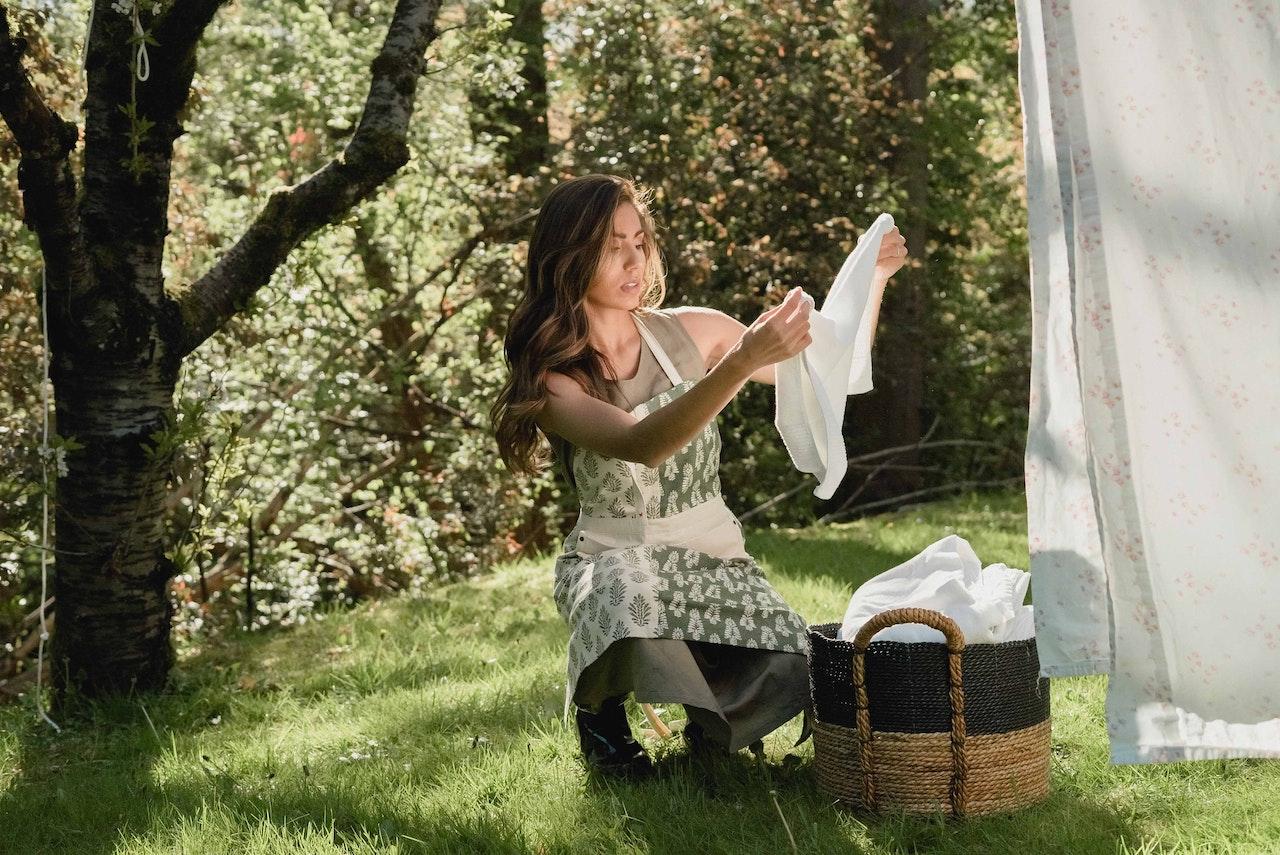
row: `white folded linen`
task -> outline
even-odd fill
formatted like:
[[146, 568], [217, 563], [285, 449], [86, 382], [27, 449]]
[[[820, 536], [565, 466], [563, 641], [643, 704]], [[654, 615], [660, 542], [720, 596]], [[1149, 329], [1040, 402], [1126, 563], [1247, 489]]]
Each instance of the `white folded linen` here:
[[[940, 612], [955, 621], [964, 635], [965, 643], [997, 643], [1034, 637], [1033, 606], [1023, 604], [1030, 580], [1029, 573], [997, 563], [984, 567], [966, 539], [954, 534], [937, 541], [909, 560], [866, 581], [853, 593], [837, 638], [850, 641], [867, 620], [887, 610], [908, 607], [926, 608]], [[946, 640], [941, 632], [925, 625], [911, 623], [892, 626], [876, 634], [875, 639], [911, 642]]]
[[[839, 271], [820, 310], [810, 311], [811, 343], [801, 352], [777, 364], [775, 386], [776, 408], [775, 425], [797, 470], [815, 474], [820, 482], [813, 494], [822, 499], [830, 498], [848, 470], [842, 427], [847, 396], [872, 390], [870, 313], [868, 309], [877, 258], [883, 236], [895, 226], [891, 215], [882, 212], [859, 240]], [[804, 297], [812, 307], [816, 301], [807, 293]]]

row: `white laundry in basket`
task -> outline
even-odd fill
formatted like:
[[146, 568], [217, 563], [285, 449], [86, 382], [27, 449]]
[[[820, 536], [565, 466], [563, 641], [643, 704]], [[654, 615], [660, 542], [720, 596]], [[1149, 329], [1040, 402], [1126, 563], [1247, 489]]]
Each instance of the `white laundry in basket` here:
[[[938, 611], [955, 621], [963, 633], [965, 643], [996, 643], [1034, 637], [1033, 606], [1023, 604], [1031, 574], [999, 563], [983, 566], [969, 543], [954, 533], [932, 544], [916, 556], [862, 584], [853, 594], [837, 638], [850, 641], [866, 621], [880, 613], [894, 608], [915, 607]], [[897, 624], [876, 634], [875, 639], [911, 642], [946, 640], [941, 632], [921, 624]]]

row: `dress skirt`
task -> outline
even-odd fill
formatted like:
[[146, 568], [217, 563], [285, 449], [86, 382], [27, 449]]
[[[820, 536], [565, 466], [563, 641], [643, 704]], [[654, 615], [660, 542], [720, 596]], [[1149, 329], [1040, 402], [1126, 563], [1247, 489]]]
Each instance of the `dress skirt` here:
[[798, 744], [810, 735], [809, 676], [806, 655], [690, 640], [655, 638], [623, 638], [612, 643], [579, 677], [574, 704], [595, 711], [605, 699], [631, 692], [635, 701], [653, 704], [681, 703], [689, 721], [698, 723], [712, 740], [732, 751], [744, 748], [802, 713], [806, 716]]

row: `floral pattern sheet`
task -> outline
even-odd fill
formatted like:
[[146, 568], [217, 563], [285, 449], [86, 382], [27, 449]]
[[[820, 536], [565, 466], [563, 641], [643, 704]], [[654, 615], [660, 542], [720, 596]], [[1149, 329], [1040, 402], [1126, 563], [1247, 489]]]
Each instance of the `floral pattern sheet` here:
[[1046, 676], [1108, 672], [1107, 721], [1113, 763], [1145, 763], [1242, 756], [1280, 757], [1280, 429], [1280, 177], [1280, 80], [1273, 69], [1280, 10], [1275, 3], [1175, 4], [1146, 0], [1119, 5], [1101, 0], [1017, 0], [1033, 302], [1033, 354], [1026, 470], [1029, 538], [1039, 653]]

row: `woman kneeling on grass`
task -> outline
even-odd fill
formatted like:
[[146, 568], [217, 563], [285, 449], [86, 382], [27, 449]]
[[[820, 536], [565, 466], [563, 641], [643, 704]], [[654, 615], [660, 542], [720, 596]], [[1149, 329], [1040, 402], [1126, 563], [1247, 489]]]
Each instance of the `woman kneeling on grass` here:
[[645, 197], [630, 180], [596, 173], [563, 182], [548, 193], [532, 230], [523, 298], [511, 316], [504, 344], [511, 373], [491, 412], [498, 446], [509, 470], [533, 474], [545, 459], [537, 454], [538, 430], [545, 436], [579, 498], [581, 512], [555, 563], [554, 599], [569, 628], [566, 701], [575, 703], [580, 746], [589, 769], [632, 775], [652, 772], [651, 760], [631, 734], [623, 702], [630, 693], [637, 702], [683, 704], [688, 717], [683, 735], [693, 750], [740, 751], [803, 712], [802, 743], [810, 731], [806, 621], [783, 600], [745, 549], [741, 525], [720, 495], [718, 414], [748, 380], [774, 383], [774, 365], [809, 345], [809, 307], [799, 287], [748, 327], [717, 310], [695, 307], [659, 308], [665, 295], [665, 275]]

